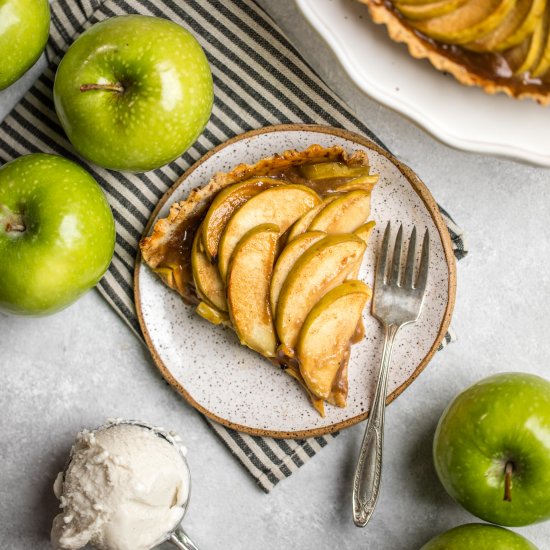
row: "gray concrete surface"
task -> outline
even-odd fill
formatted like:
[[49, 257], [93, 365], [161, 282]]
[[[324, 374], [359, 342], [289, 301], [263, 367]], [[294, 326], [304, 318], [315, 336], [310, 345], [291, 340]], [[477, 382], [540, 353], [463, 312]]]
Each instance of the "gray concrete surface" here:
[[[435, 476], [431, 459], [431, 442], [435, 425], [444, 407], [455, 394], [484, 375], [511, 370], [538, 373], [550, 377], [548, 325], [550, 320], [550, 243], [548, 229], [550, 171], [510, 161], [456, 151], [440, 143], [403, 118], [368, 99], [351, 83], [329, 50], [303, 20], [290, 0], [262, 1], [306, 57], [382, 139], [403, 160], [416, 170], [437, 198], [467, 230], [471, 254], [459, 266], [458, 298], [453, 321], [460, 340], [436, 357], [415, 383], [388, 408], [383, 487], [377, 512], [366, 530], [354, 528], [350, 516], [350, 484], [363, 426], [351, 428], [291, 478], [281, 483], [268, 497], [257, 489], [247, 474], [209, 430], [204, 421], [171, 390], [161, 378], [146, 351], [97, 293], [91, 292], [67, 310], [50, 318], [29, 319], [0, 316], [0, 479], [3, 487], [0, 502], [0, 549], [49, 549], [48, 532], [57, 506], [51, 488], [56, 474], [62, 467], [74, 435], [81, 427], [93, 427], [109, 416], [136, 417], [176, 429], [186, 439], [193, 478], [193, 495], [185, 526], [202, 549], [330, 549], [415, 550], [436, 533], [456, 525], [476, 520], [448, 498]], [[5, 114], [37, 73], [38, 67], [21, 82], [0, 94], [0, 117]], [[550, 522], [518, 530], [543, 549], [550, 549]]]

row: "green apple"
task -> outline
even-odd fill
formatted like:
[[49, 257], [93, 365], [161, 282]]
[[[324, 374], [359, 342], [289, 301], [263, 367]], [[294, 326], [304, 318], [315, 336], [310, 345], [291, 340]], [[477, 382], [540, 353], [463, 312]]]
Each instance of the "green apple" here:
[[424, 545], [420, 550], [537, 550], [537, 547], [525, 538], [513, 532], [503, 528], [492, 525], [480, 524], [467, 524], [452, 529], [434, 538]]
[[84, 169], [69, 160], [53, 155], [33, 154], [20, 157], [0, 168], [0, 310], [11, 313], [33, 315], [52, 313], [68, 305], [99, 281], [109, 265], [114, 250], [115, 226], [109, 205], [99, 185]]
[[213, 82], [208, 62], [200, 45], [190, 33], [175, 23], [164, 19], [139, 15], [129, 15], [110, 18], [91, 27], [72, 44], [58, 67], [54, 85], [54, 98], [57, 114], [69, 139], [79, 154], [102, 167], [137, 172], [155, 169], [177, 158], [197, 139], [209, 119], [213, 102]]
[[436, 470], [447, 492], [470, 512], [481, 519], [501, 525], [514, 526], [526, 525], [550, 518], [550, 382], [538, 376], [520, 373], [504, 373], [487, 378], [475, 384], [456, 397], [442, 415], [435, 434], [433, 451]]
[[49, 35], [50, 15], [48, 0], [0, 0], [0, 90], [5, 89], [21, 77], [38, 59], [45, 47]]

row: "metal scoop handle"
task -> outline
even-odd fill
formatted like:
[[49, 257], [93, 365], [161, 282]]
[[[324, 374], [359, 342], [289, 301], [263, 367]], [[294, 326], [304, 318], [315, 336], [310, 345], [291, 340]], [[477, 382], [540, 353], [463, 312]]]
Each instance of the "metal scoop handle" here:
[[197, 547], [183, 530], [180, 526], [171, 535], [168, 540], [172, 545], [181, 550], [198, 550]]

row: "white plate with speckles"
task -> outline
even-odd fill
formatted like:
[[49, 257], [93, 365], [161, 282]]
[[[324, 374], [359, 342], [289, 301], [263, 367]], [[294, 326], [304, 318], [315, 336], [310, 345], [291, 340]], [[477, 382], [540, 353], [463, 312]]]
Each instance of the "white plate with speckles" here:
[[332, 49], [351, 79], [369, 96], [409, 118], [446, 144], [463, 150], [509, 157], [545, 166], [550, 166], [550, 150], [548, 146], [548, 127], [550, 123], [550, 109], [542, 107], [533, 101], [519, 101], [501, 94], [494, 96], [485, 93], [479, 88], [460, 85], [452, 76], [439, 72], [426, 60], [417, 60], [410, 56], [405, 45], [393, 42], [388, 36], [385, 27], [373, 24], [367, 6], [355, 0], [295, 0], [306, 18]]
[[[142, 263], [138, 262], [135, 274], [135, 290], [138, 315], [150, 351], [163, 376], [196, 408], [211, 418], [229, 427], [252, 434], [279, 437], [304, 437], [321, 435], [355, 424], [367, 416], [381, 354], [382, 330], [367, 308], [364, 314], [365, 338], [352, 348], [349, 370], [349, 391], [347, 408], [339, 408], [327, 405], [325, 418], [320, 417], [297, 382], [254, 352], [240, 345], [236, 336], [231, 330], [212, 325], [200, 317]], [[285, 125], [266, 128], [241, 135], [216, 148], [188, 170], [160, 202], [150, 223], [168, 214], [170, 204], [185, 199], [192, 188], [204, 185], [217, 172], [228, 171], [240, 162], [251, 163], [288, 149], [304, 149], [314, 143], [327, 147], [340, 145], [350, 152], [359, 149], [367, 150], [373, 172], [380, 174], [380, 180], [372, 194], [372, 217], [378, 224], [366, 253], [360, 277], [372, 286], [375, 258], [387, 220], [404, 226], [405, 230], [428, 228], [430, 233], [431, 261], [425, 302], [419, 321], [402, 329], [396, 341], [388, 387], [388, 396], [392, 400], [407, 387], [428, 363], [447, 331], [454, 303], [456, 285], [455, 262], [448, 233], [434, 200], [425, 186], [409, 169], [364, 137], [342, 130], [319, 126]]]

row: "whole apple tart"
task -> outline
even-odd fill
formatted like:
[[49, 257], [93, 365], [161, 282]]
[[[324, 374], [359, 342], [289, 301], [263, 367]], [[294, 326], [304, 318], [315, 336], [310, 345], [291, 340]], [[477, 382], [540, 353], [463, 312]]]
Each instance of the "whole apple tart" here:
[[223, 324], [233, 329], [242, 343], [280, 367], [302, 385], [319, 413], [324, 416], [325, 402], [341, 407], [346, 405], [348, 386], [347, 372], [351, 345], [364, 337], [362, 312], [371, 295], [370, 287], [358, 279], [363, 256], [375, 223], [369, 220], [372, 190], [379, 176], [371, 173], [366, 152], [357, 151], [350, 155], [339, 146], [327, 148], [313, 145], [302, 151], [289, 150], [252, 164], [240, 164], [228, 173], [217, 173], [205, 186], [192, 190], [187, 199], [172, 205], [168, 217], [156, 221], [150, 236], [142, 239], [140, 246], [143, 260], [201, 316], [214, 324]]
[[410, 54], [416, 58], [427, 58], [438, 70], [450, 73], [460, 82], [467, 85], [478, 85], [491, 94], [501, 92], [518, 99], [531, 98], [544, 105], [550, 104], [550, 4], [544, 0], [359, 0], [368, 6], [371, 16], [375, 23], [386, 25], [389, 35], [393, 40], [407, 44]]

